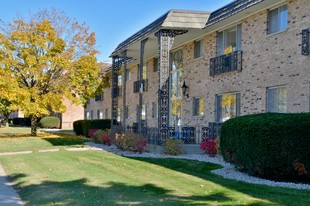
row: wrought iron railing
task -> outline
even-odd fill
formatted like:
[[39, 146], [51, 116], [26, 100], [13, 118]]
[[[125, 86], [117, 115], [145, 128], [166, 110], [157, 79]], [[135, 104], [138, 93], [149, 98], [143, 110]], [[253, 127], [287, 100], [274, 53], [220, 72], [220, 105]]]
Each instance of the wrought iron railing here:
[[210, 59], [210, 76], [213, 76], [228, 72], [235, 71], [242, 71], [242, 58], [243, 52], [241, 51], [236, 51], [229, 54], [220, 56]]
[[[186, 144], [199, 144], [204, 141], [208, 139], [212, 139], [212, 140], [219, 136], [220, 134], [221, 123], [209, 123], [209, 126], [183, 126], [179, 128], [172, 127], [168, 127], [168, 138], [172, 139], [181, 140]], [[164, 141], [164, 139], [162, 139], [157, 127], [147, 127], [145, 123], [142, 127], [141, 131], [141, 135], [147, 138], [148, 143], [151, 144], [161, 145]], [[127, 131], [138, 133], [138, 128], [136, 124], [127, 127], [126, 130]]]
[[[135, 81], [133, 85], [133, 92], [136, 93], [140, 92], [141, 85], [140, 81], [141, 82], [140, 80], [136, 81]], [[148, 91], [148, 79], [143, 80], [145, 79], [142, 80], [143, 87], [143, 91]]]

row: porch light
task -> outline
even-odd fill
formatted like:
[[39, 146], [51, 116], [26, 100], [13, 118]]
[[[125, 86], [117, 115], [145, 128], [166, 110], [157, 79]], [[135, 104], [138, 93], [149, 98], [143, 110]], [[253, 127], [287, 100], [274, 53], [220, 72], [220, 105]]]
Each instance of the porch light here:
[[181, 88], [182, 90], [182, 95], [187, 97], [188, 99], [189, 96], [187, 92], [188, 88], [188, 87], [185, 82], [184, 80], [183, 83], [183, 84]]

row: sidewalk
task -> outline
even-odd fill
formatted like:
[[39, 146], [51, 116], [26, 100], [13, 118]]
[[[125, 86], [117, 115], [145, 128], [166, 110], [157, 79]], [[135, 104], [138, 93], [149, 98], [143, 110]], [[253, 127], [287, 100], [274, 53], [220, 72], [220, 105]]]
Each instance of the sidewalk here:
[[17, 206], [24, 205], [16, 192], [13, 187], [10, 183], [7, 177], [7, 175], [3, 169], [1, 165], [0, 166], [0, 205], [3, 206]]

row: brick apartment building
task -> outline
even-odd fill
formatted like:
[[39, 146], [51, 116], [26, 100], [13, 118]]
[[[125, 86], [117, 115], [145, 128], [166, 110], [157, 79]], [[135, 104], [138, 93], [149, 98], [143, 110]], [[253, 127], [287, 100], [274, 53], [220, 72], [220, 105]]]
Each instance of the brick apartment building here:
[[144, 133], [156, 143], [171, 137], [184, 138], [186, 143], [199, 143], [205, 138], [218, 135], [218, 128], [220, 124], [228, 119], [241, 115], [270, 112], [290, 113], [301, 112], [310, 112], [310, 53], [309, 49], [310, 19], [310, 5], [308, 0], [237, 0], [211, 13], [206, 12], [171, 10], [132, 36], [120, 43], [111, 55], [113, 59], [111, 88], [105, 89], [103, 97], [91, 100], [92, 104], [86, 108], [85, 115], [90, 118], [110, 118], [117, 119], [119, 123], [113, 127], [121, 126], [125, 129], [132, 129]]

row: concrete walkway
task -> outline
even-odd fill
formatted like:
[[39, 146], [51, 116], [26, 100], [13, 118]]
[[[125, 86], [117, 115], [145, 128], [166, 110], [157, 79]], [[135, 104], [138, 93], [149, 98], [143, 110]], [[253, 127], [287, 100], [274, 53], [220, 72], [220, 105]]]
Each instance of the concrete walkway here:
[[7, 177], [7, 175], [1, 165], [0, 166], [0, 205], [3, 206], [17, 206], [24, 205], [22, 202], [20, 198], [9, 181]]

